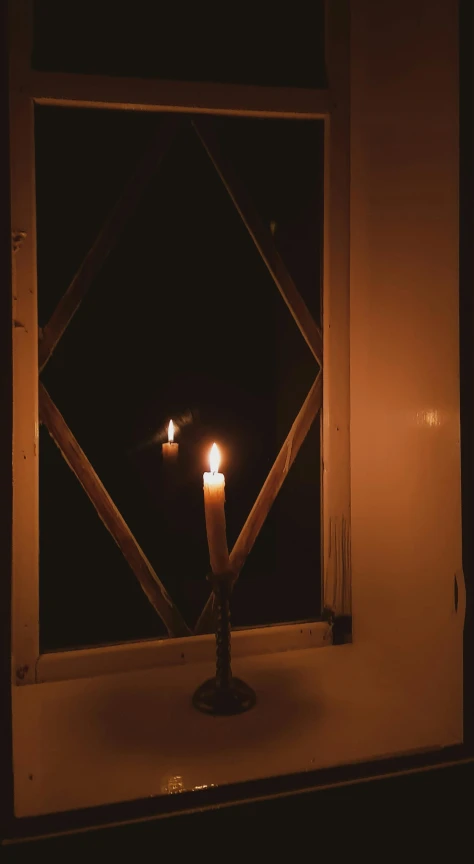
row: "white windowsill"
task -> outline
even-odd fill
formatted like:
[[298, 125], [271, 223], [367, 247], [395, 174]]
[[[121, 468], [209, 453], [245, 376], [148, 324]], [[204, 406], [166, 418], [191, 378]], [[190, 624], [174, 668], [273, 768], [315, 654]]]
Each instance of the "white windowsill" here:
[[[185, 790], [216, 786], [459, 743], [461, 730], [449, 727], [442, 704], [433, 711], [433, 675], [427, 676], [424, 688], [418, 663], [400, 663], [392, 652], [371, 651], [368, 646], [346, 645], [325, 650], [313, 649], [235, 658], [233, 671], [257, 690], [257, 707], [245, 715], [221, 719], [202, 715], [192, 707], [191, 696], [198, 685], [212, 674], [213, 666], [206, 662], [13, 688], [15, 811], [17, 816], [38, 815], [165, 794], [179, 787]], [[440, 685], [446, 670], [440, 670]]]
[[[200, 662], [213, 662], [215, 655], [215, 636], [207, 635], [170, 639], [154, 639], [73, 650], [52, 652], [40, 655], [36, 668], [36, 681], [40, 683], [84, 677], [88, 677], [170, 665], [174, 666]], [[324, 621], [316, 621], [264, 627], [248, 628], [232, 631], [232, 653], [234, 658], [308, 648], [327, 647], [332, 643], [331, 627]]]

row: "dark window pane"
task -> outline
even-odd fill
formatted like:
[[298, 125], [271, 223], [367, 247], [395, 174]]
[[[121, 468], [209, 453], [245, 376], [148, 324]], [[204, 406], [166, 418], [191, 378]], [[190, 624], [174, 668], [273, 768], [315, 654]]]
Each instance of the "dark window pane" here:
[[320, 322], [319, 287], [321, 271], [323, 176], [323, 124], [318, 122], [275, 120], [254, 120], [231, 118], [215, 118], [213, 122], [221, 153], [232, 166], [237, 166], [237, 174], [248, 191], [261, 220], [271, 228], [276, 246], [315, 320]]
[[[208, 556], [204, 520], [202, 476], [213, 439], [221, 445], [226, 483], [229, 545], [233, 544], [316, 375], [317, 366], [190, 123], [186, 122], [117, 245], [56, 349], [43, 374], [43, 381], [189, 625], [194, 625], [207, 595]], [[144, 147], [154, 124], [167, 118], [37, 108], [37, 171], [40, 321], [44, 325], [80, 259], [105, 208], [106, 190], [121, 186], [106, 159], [117, 149], [131, 162], [139, 141]], [[318, 314], [322, 201], [322, 131], [320, 123], [231, 119], [215, 123], [215, 130], [241, 181], [247, 186], [264, 221], [276, 223], [275, 238], [314, 316]], [[235, 594], [235, 625], [243, 626], [317, 617], [320, 613], [319, 424], [315, 422], [244, 569]], [[161, 444], [170, 416], [179, 426], [180, 459], [173, 474], [162, 471]], [[42, 530], [42, 575], [46, 560], [52, 573], [48, 577], [50, 609], [55, 604], [54, 579], [61, 579], [63, 561], [54, 561], [55, 534]], [[120, 612], [121, 639], [136, 638], [142, 612], [130, 605], [130, 621]], [[95, 585], [101, 581], [101, 567], [91, 546], [88, 584], [81, 585], [93, 605]], [[117, 627], [104, 617], [102, 642], [116, 637]], [[81, 140], [102, 140], [98, 154], [81, 146]], [[61, 242], [51, 236], [58, 211]], [[57, 152], [65, 154], [63, 167], [58, 169]], [[82, 139], [74, 124], [83, 123]], [[150, 635], [146, 618], [142, 636]], [[84, 625], [83, 642], [91, 641]], [[74, 171], [69, 186], [68, 163]], [[128, 605], [125, 594], [116, 603]]]
[[124, 639], [158, 638], [166, 635], [166, 629], [152, 608], [114, 541], [104, 528], [94, 508], [45, 429], [40, 428], [40, 651], [81, 647], [85, 644], [98, 644], [106, 642], [118, 642]]
[[37, 108], [35, 112], [36, 173], [38, 213], [37, 235], [38, 239], [38, 264], [40, 287], [38, 294], [39, 325], [45, 326], [63, 293], [98, 234], [108, 213], [115, 204], [155, 131], [159, 129], [165, 119], [162, 115], [141, 114], [131, 126], [131, 115], [118, 111], [105, 111], [88, 112], [76, 109]]
[[220, 15], [200, 4], [188, 4], [184, 12], [181, 4], [139, 0], [132, 3], [50, 0], [37, 0], [34, 5], [34, 42], [33, 67], [39, 70], [73, 72], [196, 81], [205, 81], [276, 86], [324, 87], [324, 1], [315, 0], [293, 12], [290, 6], [274, 4], [269, 15], [268, 8], [255, 5], [247, 15], [238, 7], [223, 6]]

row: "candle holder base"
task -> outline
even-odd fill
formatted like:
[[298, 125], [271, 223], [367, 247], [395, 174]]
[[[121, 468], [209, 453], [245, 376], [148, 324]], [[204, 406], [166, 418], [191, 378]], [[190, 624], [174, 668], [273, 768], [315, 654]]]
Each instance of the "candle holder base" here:
[[192, 702], [195, 708], [204, 713], [219, 716], [228, 716], [243, 713], [253, 707], [256, 702], [256, 695], [252, 688], [239, 679], [233, 677], [228, 687], [218, 687], [215, 677], [206, 681], [195, 691]]

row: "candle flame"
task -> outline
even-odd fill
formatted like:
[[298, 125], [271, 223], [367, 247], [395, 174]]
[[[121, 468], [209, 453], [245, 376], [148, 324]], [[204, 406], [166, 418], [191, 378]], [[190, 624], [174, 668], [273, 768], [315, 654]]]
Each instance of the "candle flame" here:
[[210, 470], [213, 474], [218, 472], [220, 463], [220, 452], [215, 442], [212, 446], [210, 453]]
[[170, 420], [168, 428], [168, 442], [173, 444], [174, 440], [174, 435], [175, 429], [174, 424], [172, 420]]

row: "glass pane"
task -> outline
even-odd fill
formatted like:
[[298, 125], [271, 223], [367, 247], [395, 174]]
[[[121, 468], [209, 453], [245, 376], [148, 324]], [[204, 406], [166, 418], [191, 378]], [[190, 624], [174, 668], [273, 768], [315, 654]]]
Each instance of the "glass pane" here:
[[165, 4], [150, 0], [134, 0], [132, 15], [130, 5], [86, 0], [37, 0], [34, 4], [34, 42], [33, 67], [39, 70], [87, 73], [182, 80], [277, 86], [324, 87], [324, 1], [316, 0], [292, 12], [291, 7], [275, 4], [270, 11], [254, 5], [247, 15], [241, 8], [223, 8], [221, 16], [199, 4], [186, 6], [185, 15], [180, 4]]
[[40, 428], [40, 554], [41, 558], [40, 589], [40, 652], [78, 647], [88, 644], [118, 642], [127, 639], [157, 638], [166, 635], [166, 629], [146, 598], [111, 536], [104, 528], [93, 506], [61, 455], [45, 427]]
[[[275, 458], [319, 369], [191, 124], [187, 121], [43, 373], [43, 382], [189, 625], [195, 624], [209, 591], [205, 577], [209, 568], [203, 505], [202, 476], [213, 440], [222, 447], [229, 546], [233, 545]], [[108, 112], [37, 108], [40, 325], [44, 325], [80, 259], [107, 196], [117, 178], [106, 159], [120, 149], [130, 162], [138, 141], [146, 145], [153, 122], [166, 123], [166, 117], [120, 115], [121, 128]], [[265, 222], [271, 222], [283, 255], [314, 315], [318, 312], [322, 202], [322, 128], [319, 122], [220, 119], [214, 128]], [[317, 420], [302, 448], [248, 560], [235, 591], [234, 621], [237, 627], [311, 618], [320, 615], [319, 424]], [[54, 518], [45, 521], [41, 534], [42, 607], [59, 611], [54, 582], [64, 578], [64, 557], [56, 548]], [[128, 598], [118, 594], [115, 623], [104, 614], [102, 641], [150, 636], [149, 619]], [[173, 471], [164, 471], [161, 448], [170, 416], [178, 426], [179, 458]], [[80, 584], [91, 605], [103, 568], [85, 531], [81, 541], [88, 547], [88, 581]], [[82, 644], [97, 640], [96, 630], [83, 619]], [[80, 144], [101, 137], [98, 155]], [[57, 469], [50, 463], [41, 473], [45, 484]], [[52, 237], [58, 212], [61, 242]], [[136, 591], [135, 577], [129, 572], [130, 591]], [[82, 138], [75, 133], [78, 122], [83, 124]], [[42, 633], [53, 615], [41, 620]]]

